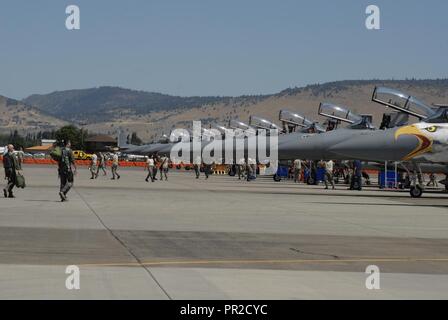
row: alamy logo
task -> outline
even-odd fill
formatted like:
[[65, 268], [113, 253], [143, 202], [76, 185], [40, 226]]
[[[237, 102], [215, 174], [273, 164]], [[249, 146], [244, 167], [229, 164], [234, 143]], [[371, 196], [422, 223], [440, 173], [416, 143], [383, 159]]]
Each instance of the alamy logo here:
[[215, 129], [203, 129], [200, 121], [193, 121], [193, 133], [185, 129], [177, 129], [173, 130], [170, 136], [170, 142], [175, 143], [171, 149], [170, 158], [175, 164], [186, 163], [205, 164], [209, 165], [218, 164], [223, 164], [232, 165], [239, 162], [241, 158], [249, 165], [261, 164], [269, 166], [270, 170], [276, 172], [278, 165], [278, 130], [258, 130], [250, 129], [246, 130], [234, 129], [227, 129], [224, 135], [219, 131]]
[[66, 7], [66, 11], [64, 12], [69, 15], [66, 19], [65, 25], [68, 30], [79, 30], [80, 28], [80, 10], [78, 6], [74, 5], [70, 5]]
[[365, 285], [368, 290], [380, 290], [380, 270], [378, 266], [374, 265], [369, 265], [366, 269], [365, 273], [368, 274], [367, 278], [365, 282]]
[[65, 284], [66, 288], [69, 290], [79, 290], [80, 288], [80, 270], [78, 266], [74, 265], [70, 265], [66, 267], [65, 273], [69, 275], [66, 279]]
[[374, 5], [370, 5], [366, 8], [366, 12], [365, 12], [368, 16], [365, 21], [365, 25], [368, 30], [380, 30], [381, 27], [380, 22], [380, 9], [378, 6]]

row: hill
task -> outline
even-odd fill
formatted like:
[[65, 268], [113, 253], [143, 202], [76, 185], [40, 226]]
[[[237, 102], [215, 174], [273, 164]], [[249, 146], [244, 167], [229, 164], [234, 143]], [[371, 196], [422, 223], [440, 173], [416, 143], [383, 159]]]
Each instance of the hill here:
[[50, 131], [58, 128], [66, 123], [66, 122], [47, 114], [36, 108], [30, 106], [19, 101], [2, 96], [0, 96], [0, 133], [7, 134], [12, 131], [17, 130], [22, 133], [34, 133], [40, 131]]
[[167, 111], [181, 109], [187, 109], [212, 103], [225, 101], [230, 98], [214, 97], [184, 97], [174, 96], [158, 93], [131, 90], [118, 87], [100, 87], [95, 88], [54, 92], [46, 95], [32, 95], [25, 99], [24, 102], [54, 116], [73, 122], [79, 121], [88, 122], [94, 122], [109, 121], [126, 114], [138, 115], [161, 111]]

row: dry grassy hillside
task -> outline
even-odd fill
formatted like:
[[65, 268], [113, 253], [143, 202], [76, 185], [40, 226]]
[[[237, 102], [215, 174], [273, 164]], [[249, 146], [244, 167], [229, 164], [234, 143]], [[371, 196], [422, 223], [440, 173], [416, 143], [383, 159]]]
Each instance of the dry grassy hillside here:
[[[385, 108], [370, 101], [375, 85], [383, 85], [394, 88], [415, 96], [429, 104], [436, 103], [448, 103], [448, 90], [443, 86], [428, 85], [423, 82], [401, 81], [387, 81], [383, 82], [369, 82], [361, 84], [327, 85], [286, 90], [276, 95], [267, 96], [262, 99], [236, 98], [226, 105], [222, 103], [184, 110], [177, 110], [169, 112], [160, 112], [137, 116], [133, 115], [111, 122], [92, 124], [85, 127], [92, 131], [116, 134], [119, 128], [125, 132], [136, 131], [144, 140], [149, 141], [164, 133], [169, 133], [172, 128], [178, 127], [189, 128], [193, 120], [202, 120], [205, 125], [212, 123], [226, 124], [229, 119], [237, 118], [248, 123], [249, 115], [257, 115], [278, 123], [278, 114], [281, 109], [286, 109], [297, 112], [323, 123], [323, 118], [317, 115], [318, 106], [320, 102], [330, 102], [347, 106], [353, 111], [362, 114], [372, 114], [377, 125], [380, 121]], [[256, 103], [252, 100], [261, 100]]]
[[0, 133], [8, 133], [13, 130], [18, 130], [19, 132], [24, 134], [29, 133], [34, 133], [40, 131], [50, 131], [58, 128], [67, 123], [51, 116], [46, 115], [33, 107], [27, 106], [20, 102], [15, 100], [0, 96]]

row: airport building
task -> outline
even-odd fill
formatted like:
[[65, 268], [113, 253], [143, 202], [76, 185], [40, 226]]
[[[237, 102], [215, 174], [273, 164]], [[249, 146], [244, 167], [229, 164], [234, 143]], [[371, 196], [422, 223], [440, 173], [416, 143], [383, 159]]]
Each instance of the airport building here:
[[86, 151], [90, 153], [111, 151], [118, 146], [116, 138], [110, 137], [112, 136], [107, 135], [99, 134], [101, 135], [97, 135], [91, 136], [85, 140], [85, 145]]

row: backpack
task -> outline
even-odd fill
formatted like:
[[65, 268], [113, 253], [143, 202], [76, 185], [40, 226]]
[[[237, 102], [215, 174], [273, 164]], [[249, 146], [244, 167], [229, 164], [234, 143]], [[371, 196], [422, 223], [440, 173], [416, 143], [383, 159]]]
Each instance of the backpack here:
[[62, 157], [62, 148], [58, 146], [57, 146], [50, 152], [50, 156], [53, 160], [58, 161], [60, 161]]
[[22, 189], [26, 187], [25, 177], [20, 173], [18, 171], [16, 174], [16, 179], [15, 184], [17, 188], [22, 188]]

